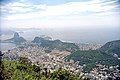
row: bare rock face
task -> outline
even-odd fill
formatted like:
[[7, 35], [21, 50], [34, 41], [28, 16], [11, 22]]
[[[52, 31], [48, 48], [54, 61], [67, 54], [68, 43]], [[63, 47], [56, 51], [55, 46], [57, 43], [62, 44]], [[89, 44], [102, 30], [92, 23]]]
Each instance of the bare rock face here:
[[14, 38], [19, 38], [19, 35], [16, 31], [14, 34]]

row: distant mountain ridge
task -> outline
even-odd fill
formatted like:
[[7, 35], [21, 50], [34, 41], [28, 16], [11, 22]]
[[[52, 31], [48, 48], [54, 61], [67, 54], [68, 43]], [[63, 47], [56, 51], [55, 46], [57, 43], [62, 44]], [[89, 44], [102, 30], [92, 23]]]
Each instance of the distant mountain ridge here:
[[[73, 52], [78, 50], [79, 48], [75, 43], [63, 42], [59, 40], [52, 40], [52, 38], [47, 36], [42, 36], [44, 37], [35, 37], [33, 41], [31, 41], [31, 42], [36, 44], [40, 46], [49, 50], [57, 49], [58, 50], [63, 50]], [[26, 41], [22, 36], [21, 38], [17, 32], [15, 32], [14, 35], [14, 37], [6, 40], [2, 41], [3, 42], [11, 43], [18, 44], [26, 42]]]
[[76, 45], [74, 44], [76, 43], [61, 42], [63, 41], [57, 40], [47, 40], [41, 37], [35, 37], [33, 41], [31, 42], [39, 44], [40, 46], [45, 47], [51, 50], [54, 49], [64, 50], [72, 52], [75, 51], [76, 51], [80, 48]]
[[14, 37], [3, 41], [4, 42], [8, 42], [9, 44], [9, 42], [17, 44], [22, 43], [27, 41], [22, 37], [21, 38], [17, 32], [15, 32], [14, 35]]

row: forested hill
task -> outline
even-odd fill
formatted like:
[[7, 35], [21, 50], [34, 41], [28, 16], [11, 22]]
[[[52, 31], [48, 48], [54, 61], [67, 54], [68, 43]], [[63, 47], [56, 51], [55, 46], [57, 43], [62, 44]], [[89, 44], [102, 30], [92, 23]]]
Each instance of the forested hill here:
[[76, 45], [74, 44], [76, 43], [61, 42], [63, 41], [57, 40], [47, 40], [41, 37], [35, 37], [33, 41], [31, 42], [38, 44], [42, 47], [45, 47], [51, 50], [56, 49], [60, 50], [64, 50], [72, 52], [76, 51], [80, 48]]
[[99, 63], [110, 66], [113, 65], [120, 65], [120, 60], [118, 59], [118, 55], [120, 58], [120, 40], [115, 40], [117, 41], [112, 41], [107, 43], [100, 48], [101, 49], [95, 50], [91, 50], [83, 51], [77, 50], [79, 51], [74, 52], [66, 57], [66, 59], [70, 60], [71, 59], [76, 60], [74, 61], [79, 61], [80, 63], [80, 65], [85, 65], [85, 70], [89, 71], [93, 67], [98, 63]]
[[99, 49], [102, 53], [110, 54], [117, 57], [117, 56], [120, 57], [120, 40], [116, 40], [114, 41], [108, 42]]

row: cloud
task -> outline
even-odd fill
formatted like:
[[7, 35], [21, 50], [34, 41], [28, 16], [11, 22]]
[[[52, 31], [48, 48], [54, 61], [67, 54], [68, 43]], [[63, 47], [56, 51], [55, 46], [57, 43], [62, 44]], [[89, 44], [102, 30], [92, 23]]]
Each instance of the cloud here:
[[91, 1], [79, 2], [70, 2], [62, 4], [56, 5], [37, 4], [37, 5], [30, 4], [19, 2], [10, 3], [2, 6], [2, 12], [8, 12], [8, 15], [5, 16], [4, 19], [9, 21], [14, 20], [12, 21], [18, 20], [17, 24], [18, 23], [19, 25], [19, 20], [23, 20], [25, 22], [21, 22], [26, 25], [28, 24], [33, 25], [35, 25], [34, 23], [38, 24], [37, 25], [41, 24], [42, 25], [47, 24], [51, 26], [67, 26], [71, 25], [80, 26], [93, 26], [91, 25], [101, 26], [105, 25], [110, 26], [118, 26], [118, 23], [119, 11], [113, 11], [120, 5], [114, 4], [117, 2], [115, 1], [108, 1], [104, 2], [100, 0], [89, 0]]
[[25, 14], [23, 13], [34, 12], [36, 10], [41, 9], [41, 10], [45, 8], [45, 5], [44, 4], [42, 5], [43, 4], [39, 5], [35, 5], [29, 4], [25, 3], [27, 4], [20, 2], [13, 2], [15, 3], [10, 3], [5, 5], [1, 5], [1, 9], [2, 11], [6, 11], [7, 9], [7, 13], [10, 14], [15, 14], [13, 15], [18, 14], [23, 14], [21, 13]]
[[[65, 16], [49, 17], [44, 17], [40, 19], [39, 18], [29, 19], [25, 20], [27, 19], [21, 20], [9, 20], [6, 25], [9, 26], [24, 27], [39, 27], [41, 28], [45, 26], [48, 28], [66, 28], [64, 27], [69, 28], [78, 28], [76, 27], [83, 28], [106, 28], [115, 27], [119, 27], [120, 23], [119, 24], [120, 19], [119, 18], [120, 16], [110, 16], [112, 15], [106, 16], [100, 16], [90, 15], [84, 16], [75, 15], [71, 16]], [[22, 17], [21, 15], [20, 17]]]
[[[70, 2], [65, 4], [61, 4], [52, 6], [53, 5], [49, 6], [44, 4], [37, 5], [27, 4], [19, 2], [10, 3], [4, 6], [2, 6], [2, 9], [3, 11], [8, 10], [8, 13], [13, 13], [5, 18], [11, 20], [16, 19], [24, 19], [31, 18], [42, 17], [46, 16], [46, 17], [50, 16], [54, 16], [69, 15], [80, 15], [85, 12], [91, 12], [95, 14], [101, 14], [102, 11], [103, 13], [103, 14], [107, 12], [112, 13], [112, 11], [110, 11], [119, 5], [110, 5], [108, 4], [115, 3], [115, 1], [112, 1], [103, 3], [99, 0], [90, 0], [92, 1], [80, 2]], [[88, 14], [89, 16], [89, 13]]]

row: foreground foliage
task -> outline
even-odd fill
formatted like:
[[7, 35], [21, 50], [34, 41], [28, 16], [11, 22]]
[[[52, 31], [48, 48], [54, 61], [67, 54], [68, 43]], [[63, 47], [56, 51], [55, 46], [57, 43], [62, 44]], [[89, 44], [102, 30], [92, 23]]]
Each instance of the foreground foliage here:
[[51, 72], [47, 72], [47, 69], [45, 69], [45, 72], [42, 72], [42, 71], [39, 66], [38, 68], [36, 65], [31, 65], [31, 62], [26, 58], [20, 58], [20, 60], [18, 61], [13, 61], [3, 60], [1, 65], [5, 67], [0, 67], [0, 68], [2, 71], [2, 78], [5, 80], [84, 80], [81, 78], [83, 77], [79, 75], [81, 74], [73, 74], [66, 70], [61, 69], [57, 70], [52, 73]]

